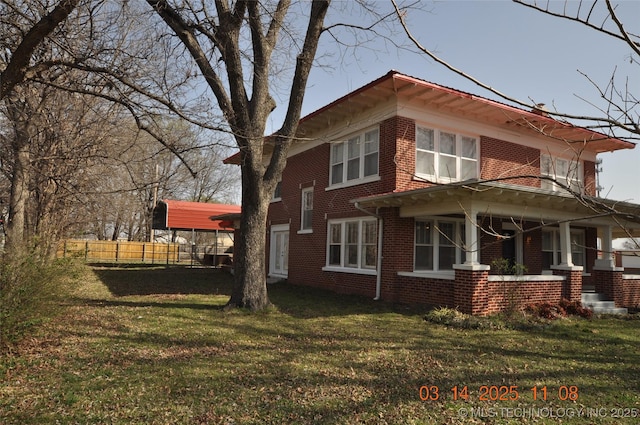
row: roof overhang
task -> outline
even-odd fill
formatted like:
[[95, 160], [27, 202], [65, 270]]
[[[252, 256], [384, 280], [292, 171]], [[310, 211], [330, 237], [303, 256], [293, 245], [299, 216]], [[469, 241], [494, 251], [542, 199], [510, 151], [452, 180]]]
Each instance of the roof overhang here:
[[640, 236], [640, 205], [625, 202], [593, 197], [579, 196], [536, 188], [511, 185], [493, 182], [484, 182], [475, 180], [400, 192], [395, 192], [354, 199], [350, 201], [361, 208], [383, 208], [390, 207], [399, 208], [399, 216], [406, 217], [453, 215], [465, 215], [473, 211], [480, 215], [507, 218], [514, 221], [536, 221], [549, 226], [568, 221], [575, 225], [594, 226], [612, 226], [614, 237]]
[[[635, 148], [635, 144], [629, 141], [607, 136], [601, 133], [563, 121], [556, 120], [540, 109], [527, 110], [493, 100], [412, 77], [392, 70], [383, 76], [319, 109], [300, 119], [296, 137], [303, 139], [315, 136], [325, 129], [341, 123], [348, 123], [351, 119], [371, 111], [382, 103], [393, 100], [435, 110], [478, 121], [505, 129], [557, 140], [577, 146], [575, 150], [584, 149], [596, 153]], [[240, 164], [240, 156], [239, 152], [224, 160], [228, 164]], [[270, 155], [272, 150], [271, 142], [266, 141], [264, 156]]]

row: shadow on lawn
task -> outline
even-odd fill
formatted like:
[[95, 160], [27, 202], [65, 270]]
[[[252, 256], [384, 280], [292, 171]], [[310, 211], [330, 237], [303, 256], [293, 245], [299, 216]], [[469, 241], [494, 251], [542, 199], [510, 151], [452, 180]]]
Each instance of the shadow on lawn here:
[[[94, 273], [114, 297], [137, 296], [158, 296], [163, 298], [148, 302], [109, 300], [92, 300], [93, 305], [114, 305], [148, 307], [174, 307], [204, 309], [221, 309], [219, 306], [181, 303], [179, 299], [167, 298], [172, 295], [219, 295], [230, 296], [233, 284], [233, 276], [218, 269], [203, 268], [148, 266], [94, 265]], [[340, 294], [322, 289], [299, 285], [294, 285], [284, 281], [268, 285], [268, 292], [271, 303], [280, 311], [291, 316], [299, 318], [393, 313], [407, 315], [423, 314], [428, 308], [413, 308], [376, 301], [364, 296]]]
[[232, 277], [218, 269], [204, 268], [172, 267], [122, 267], [101, 266], [93, 268], [95, 274], [114, 296], [147, 295], [169, 295], [186, 294], [213, 295], [230, 295], [232, 286]]

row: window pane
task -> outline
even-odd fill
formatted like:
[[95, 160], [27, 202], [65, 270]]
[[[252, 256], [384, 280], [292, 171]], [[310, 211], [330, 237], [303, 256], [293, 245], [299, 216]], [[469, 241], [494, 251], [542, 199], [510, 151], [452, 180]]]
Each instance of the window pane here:
[[440, 246], [445, 245], [454, 246], [456, 238], [455, 235], [455, 223], [447, 222], [439, 222], [438, 224], [439, 242]]
[[283, 251], [284, 255], [283, 256], [283, 270], [288, 270], [288, 262], [289, 242], [289, 234], [287, 233], [283, 235], [283, 245], [284, 243]]
[[347, 225], [346, 238], [346, 242], [349, 244], [357, 244], [358, 242], [358, 222], [352, 222], [345, 224]]
[[553, 264], [553, 256], [554, 258], [553, 252], [549, 251], [544, 251], [546, 252], [542, 252], [542, 269], [545, 270], [549, 270]]
[[556, 175], [559, 177], [565, 177], [565, 179], [568, 175], [569, 170], [568, 167], [568, 161], [563, 159], [556, 159]]
[[331, 227], [331, 236], [330, 243], [333, 244], [340, 244], [341, 242], [341, 224], [332, 224]]
[[367, 244], [371, 244], [376, 242], [376, 222], [374, 221], [367, 221], [363, 222], [363, 243]]
[[373, 153], [374, 152], [378, 152], [379, 148], [379, 144], [378, 129], [365, 133], [365, 154]]
[[360, 148], [359, 137], [354, 137], [356, 138], [349, 139], [348, 142], [348, 159], [351, 159], [356, 158], [360, 156]]
[[360, 168], [360, 158], [358, 157], [359, 158], [352, 159], [348, 161], [347, 170], [347, 180], [352, 180], [357, 179], [359, 178]]
[[476, 139], [468, 137], [462, 136], [461, 141], [462, 139], [462, 149], [461, 156], [464, 158], [477, 159], [476, 146]]
[[455, 254], [456, 248], [453, 246], [442, 246], [442, 244], [439, 248], [439, 270], [449, 270], [453, 269], [453, 266], [455, 262]]
[[440, 153], [452, 155], [456, 155], [456, 135], [451, 133], [440, 132]]
[[473, 179], [477, 178], [477, 161], [473, 160], [461, 159], [461, 176], [460, 180], [465, 181], [463, 180]]
[[545, 251], [552, 251], [553, 249], [553, 241], [552, 236], [553, 238], [553, 232], [547, 231], [543, 231], [542, 234], [542, 249]]
[[421, 151], [417, 151], [416, 164], [416, 173], [430, 175], [435, 175], [434, 162], [434, 155], [435, 154]]
[[346, 252], [345, 253], [345, 266], [352, 267], [357, 267], [358, 265], [358, 246], [356, 245], [346, 245], [345, 248]]
[[341, 255], [341, 246], [339, 245], [331, 245], [329, 249], [329, 264], [331, 265], [335, 265], [340, 266], [341, 262], [340, 263]]
[[372, 268], [376, 266], [376, 253], [377, 249], [375, 244], [363, 246], [362, 253], [363, 258], [362, 259], [362, 267]]
[[343, 181], [343, 165], [341, 162], [340, 164], [334, 165], [332, 166], [331, 179], [331, 184], [335, 184], [340, 183]]
[[312, 222], [313, 210], [305, 210], [303, 214], [303, 218], [302, 229], [311, 229], [312, 227]]
[[417, 149], [435, 151], [434, 136], [434, 130], [420, 127], [417, 127], [416, 142]]
[[542, 155], [540, 160], [541, 164], [541, 174], [543, 175], [552, 176], [553, 174], [553, 168], [551, 158], [547, 155]]
[[332, 145], [332, 164], [335, 164], [342, 163], [344, 159], [344, 143], [336, 143]]
[[454, 179], [458, 178], [457, 177], [456, 168], [456, 158], [454, 157], [445, 156], [441, 155], [439, 159], [439, 177]]
[[415, 246], [415, 270], [433, 270], [433, 246]]
[[378, 173], [378, 152], [374, 152], [365, 156], [364, 161], [364, 176], [377, 175]]
[[426, 244], [431, 244], [431, 223], [423, 221], [416, 221], [415, 226], [416, 231], [415, 242], [417, 244], [423, 245]]

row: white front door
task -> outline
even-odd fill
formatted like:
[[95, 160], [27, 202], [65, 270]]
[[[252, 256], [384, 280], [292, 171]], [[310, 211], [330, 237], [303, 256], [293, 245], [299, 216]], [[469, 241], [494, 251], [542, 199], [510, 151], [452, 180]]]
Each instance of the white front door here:
[[271, 231], [270, 256], [270, 269], [269, 276], [287, 277], [288, 271], [289, 230], [289, 225], [278, 225], [276, 226], [272, 226]]

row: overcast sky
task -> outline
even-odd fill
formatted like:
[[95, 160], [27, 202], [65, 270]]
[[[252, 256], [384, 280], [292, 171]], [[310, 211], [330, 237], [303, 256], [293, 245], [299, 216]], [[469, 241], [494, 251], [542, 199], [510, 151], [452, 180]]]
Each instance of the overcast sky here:
[[[422, 13], [413, 13], [409, 16], [411, 28], [424, 46], [436, 52], [441, 58], [501, 91], [524, 101], [531, 100], [568, 113], [594, 115], [597, 111], [580, 97], [603, 106], [598, 93], [591, 83], [577, 71], [581, 71], [599, 84], [606, 85], [615, 69], [622, 84], [629, 77], [629, 84], [635, 96], [640, 96], [640, 64], [630, 65], [631, 49], [623, 43], [572, 22], [551, 17], [508, 1], [440, 1], [423, 3], [429, 11]], [[312, 71], [304, 105], [303, 116], [387, 73], [391, 69], [439, 84], [495, 99], [496, 97], [424, 56], [396, 50], [382, 45], [372, 51], [361, 49], [358, 54], [336, 59], [338, 64], [331, 69], [316, 68]], [[638, 170], [640, 166], [640, 147], [630, 151], [620, 151], [599, 156], [604, 160], [600, 183], [604, 188], [601, 196], [640, 203], [640, 188]], [[640, 1], [619, 2], [620, 15], [627, 23], [628, 29], [640, 34]], [[331, 39], [324, 38], [322, 47], [327, 51], [332, 50]], [[557, 2], [552, 5], [561, 8], [564, 2]], [[569, 2], [569, 6], [575, 8], [578, 2]]]

